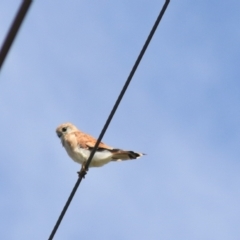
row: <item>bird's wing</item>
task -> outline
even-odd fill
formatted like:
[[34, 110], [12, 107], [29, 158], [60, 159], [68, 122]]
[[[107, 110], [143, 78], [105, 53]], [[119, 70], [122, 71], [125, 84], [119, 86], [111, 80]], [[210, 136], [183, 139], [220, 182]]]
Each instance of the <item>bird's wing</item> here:
[[[89, 149], [94, 148], [95, 145], [97, 141], [95, 138], [88, 134], [83, 133], [79, 131], [75, 132], [74, 133], [77, 139], [79, 146], [83, 148]], [[107, 145], [102, 142], [100, 142], [98, 147], [99, 151], [100, 149], [103, 150], [109, 150], [113, 149], [113, 148]]]

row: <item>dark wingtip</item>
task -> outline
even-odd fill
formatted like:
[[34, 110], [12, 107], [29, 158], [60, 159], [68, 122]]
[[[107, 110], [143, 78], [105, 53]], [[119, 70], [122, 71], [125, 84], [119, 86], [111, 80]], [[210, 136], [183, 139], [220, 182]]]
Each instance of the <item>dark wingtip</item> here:
[[147, 154], [142, 153], [138, 153], [131, 151], [129, 151], [129, 156], [131, 159], [135, 159], [140, 157]]

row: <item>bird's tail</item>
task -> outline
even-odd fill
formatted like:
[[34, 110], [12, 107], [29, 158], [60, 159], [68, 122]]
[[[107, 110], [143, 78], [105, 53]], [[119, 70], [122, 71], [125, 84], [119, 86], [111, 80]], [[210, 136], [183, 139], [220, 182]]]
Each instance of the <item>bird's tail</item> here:
[[112, 154], [112, 161], [118, 161], [125, 160], [136, 159], [146, 154], [141, 153], [137, 153], [132, 151], [127, 151], [119, 149], [113, 149], [111, 150]]

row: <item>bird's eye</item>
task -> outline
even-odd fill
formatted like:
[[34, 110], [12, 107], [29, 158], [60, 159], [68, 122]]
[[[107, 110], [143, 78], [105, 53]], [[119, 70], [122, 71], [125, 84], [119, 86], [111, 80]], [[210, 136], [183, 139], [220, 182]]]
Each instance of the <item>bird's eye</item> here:
[[62, 132], [66, 132], [67, 130], [66, 126], [65, 128], [64, 126], [62, 129]]

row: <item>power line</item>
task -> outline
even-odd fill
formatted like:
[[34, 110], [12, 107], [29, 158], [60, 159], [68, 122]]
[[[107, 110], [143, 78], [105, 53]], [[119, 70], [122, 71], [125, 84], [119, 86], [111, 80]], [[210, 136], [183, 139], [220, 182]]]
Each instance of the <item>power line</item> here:
[[8, 33], [2, 46], [0, 53], [0, 70], [2, 66], [6, 56], [13, 42], [20, 27], [27, 12], [32, 2], [32, 0], [24, 0], [20, 6], [20, 7], [12, 24], [11, 28], [10, 28]]
[[166, 0], [159, 14], [145, 43], [132, 69], [121, 91], [105, 124], [91, 153], [85, 165], [85, 170], [83, 167], [79, 173], [79, 177], [66, 203], [54, 227], [48, 240], [52, 240], [65, 214], [77, 190], [77, 189], [85, 175], [87, 170], [96, 151], [113, 117], [124, 95], [139, 64], [152, 38], [165, 12], [170, 1], [171, 0]]

